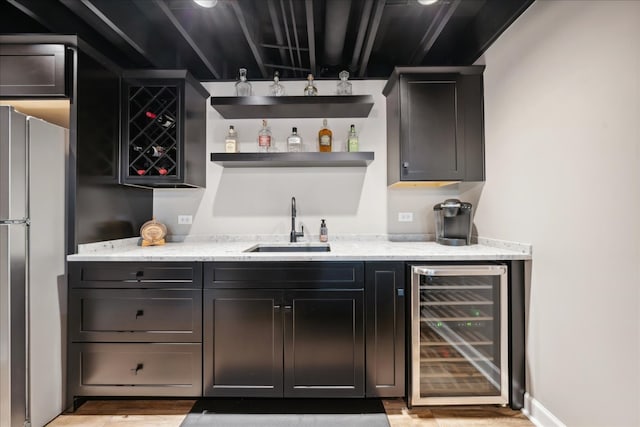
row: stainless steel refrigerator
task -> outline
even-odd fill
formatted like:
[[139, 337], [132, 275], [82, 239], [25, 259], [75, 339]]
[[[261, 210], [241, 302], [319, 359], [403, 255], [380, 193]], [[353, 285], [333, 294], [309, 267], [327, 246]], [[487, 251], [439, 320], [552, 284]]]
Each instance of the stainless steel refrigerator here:
[[64, 349], [66, 315], [65, 236], [66, 155], [68, 147], [68, 130], [22, 114], [7, 106], [0, 106], [0, 427], [43, 426], [62, 411], [64, 391]]

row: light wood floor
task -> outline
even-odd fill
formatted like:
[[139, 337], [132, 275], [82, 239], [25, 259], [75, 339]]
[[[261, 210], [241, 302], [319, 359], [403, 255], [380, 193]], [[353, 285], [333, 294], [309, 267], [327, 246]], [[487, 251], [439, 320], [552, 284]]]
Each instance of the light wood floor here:
[[[65, 426], [100, 427], [179, 427], [195, 400], [96, 400], [86, 402], [74, 413], [61, 415], [47, 425], [52, 427]], [[402, 399], [383, 400], [383, 402], [391, 427], [530, 427], [534, 425], [520, 412], [506, 408], [490, 406], [442, 407], [415, 407], [409, 410]]]

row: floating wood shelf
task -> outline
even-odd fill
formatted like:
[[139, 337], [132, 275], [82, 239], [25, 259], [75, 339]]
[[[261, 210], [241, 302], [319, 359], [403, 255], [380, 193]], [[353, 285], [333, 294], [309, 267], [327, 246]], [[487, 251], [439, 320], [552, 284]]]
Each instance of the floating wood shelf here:
[[372, 95], [350, 95], [348, 96], [280, 96], [216, 97], [210, 97], [212, 107], [216, 110], [226, 119], [298, 118], [333, 118], [368, 117], [374, 103]]
[[333, 152], [329, 153], [313, 152], [296, 153], [290, 152], [284, 152], [282, 153], [211, 153], [210, 158], [211, 161], [224, 167], [367, 167], [374, 159], [374, 152]]

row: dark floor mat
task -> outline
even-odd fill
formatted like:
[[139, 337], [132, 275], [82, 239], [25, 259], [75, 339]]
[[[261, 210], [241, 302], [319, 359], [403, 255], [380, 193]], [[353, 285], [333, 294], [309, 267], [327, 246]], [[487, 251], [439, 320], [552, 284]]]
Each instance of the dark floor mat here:
[[223, 427], [290, 427], [299, 426], [322, 427], [390, 427], [381, 401], [377, 399], [229, 399], [211, 399], [198, 399], [180, 427], [203, 427], [208, 426]]

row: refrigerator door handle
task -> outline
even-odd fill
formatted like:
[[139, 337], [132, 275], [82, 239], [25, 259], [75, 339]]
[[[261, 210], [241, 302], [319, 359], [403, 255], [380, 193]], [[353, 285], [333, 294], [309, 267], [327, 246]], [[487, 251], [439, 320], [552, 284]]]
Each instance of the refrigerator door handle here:
[[27, 219], [20, 219], [18, 220], [0, 220], [0, 225], [5, 225], [24, 224], [29, 225], [30, 223], [31, 222]]

